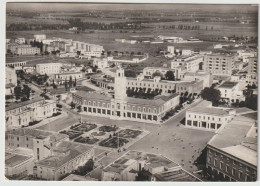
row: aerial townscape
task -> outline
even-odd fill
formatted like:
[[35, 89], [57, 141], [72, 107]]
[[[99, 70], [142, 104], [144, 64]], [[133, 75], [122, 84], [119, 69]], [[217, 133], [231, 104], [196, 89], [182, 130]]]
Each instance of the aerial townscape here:
[[216, 181], [245, 182], [256, 181], [258, 156], [257, 147], [258, 127], [257, 123], [258, 67], [258, 7], [253, 5], [243, 5], [135, 4], [76, 4], [57, 3], [52, 6], [48, 3], [7, 3], [6, 9], [5, 76], [5, 177], [10, 180], [95, 181], [168, 181], [173, 182], [186, 181], [193, 182]]

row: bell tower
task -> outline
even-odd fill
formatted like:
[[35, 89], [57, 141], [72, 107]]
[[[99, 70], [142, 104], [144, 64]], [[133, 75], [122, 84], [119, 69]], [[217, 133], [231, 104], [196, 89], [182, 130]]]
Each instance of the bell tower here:
[[120, 67], [118, 69], [117, 67], [115, 78], [114, 93], [115, 91], [115, 99], [119, 100], [123, 100], [127, 97], [126, 90], [126, 84], [127, 86], [126, 77], [124, 75], [124, 69]]

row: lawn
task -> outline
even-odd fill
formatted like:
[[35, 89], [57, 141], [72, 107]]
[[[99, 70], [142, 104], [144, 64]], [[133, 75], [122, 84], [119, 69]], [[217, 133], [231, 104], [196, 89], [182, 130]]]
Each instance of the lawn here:
[[130, 142], [126, 139], [122, 138], [112, 137], [113, 138], [108, 138], [100, 142], [99, 145], [105, 147], [114, 148], [118, 148], [118, 144], [119, 146], [120, 147], [121, 147], [127, 143]]
[[[124, 130], [120, 130], [119, 133], [119, 137], [122, 138], [135, 138], [142, 133], [142, 132], [138, 130], [126, 129], [122, 129]], [[117, 133], [114, 135], [117, 136]]]
[[70, 140], [71, 140], [83, 134], [83, 132], [80, 132], [72, 130], [67, 130], [69, 131], [64, 130], [64, 131], [59, 132], [62, 134], [64, 134], [68, 135]]
[[96, 128], [98, 126], [95, 124], [88, 124], [82, 123], [84, 124], [79, 124], [81, 125], [74, 127], [72, 127], [70, 128], [76, 131], [85, 132], [87, 132]]
[[106, 132], [112, 132], [118, 130], [118, 127], [116, 125], [112, 126], [108, 126], [104, 125], [104, 126], [99, 127], [99, 131]]
[[84, 137], [81, 136], [77, 138], [73, 141], [86, 144], [93, 144], [97, 142], [98, 141], [100, 140], [96, 138]]

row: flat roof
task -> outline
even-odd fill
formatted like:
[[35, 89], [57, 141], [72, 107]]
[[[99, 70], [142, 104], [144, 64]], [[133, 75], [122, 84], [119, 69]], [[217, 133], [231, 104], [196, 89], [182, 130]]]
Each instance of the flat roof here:
[[181, 169], [167, 171], [167, 172], [158, 173], [154, 175], [157, 179], [157, 181], [183, 181], [187, 182], [192, 181], [202, 181], [196, 177], [195, 176], [180, 168]]
[[146, 105], [151, 106], [159, 106], [163, 105], [163, 104], [171, 99], [175, 98], [176, 97], [180, 95], [176, 93], [170, 95], [169, 96], [163, 95], [162, 95], [154, 97], [154, 99], [145, 99], [129, 97], [128, 97], [124, 100], [127, 101], [128, 104]]
[[27, 101], [19, 103], [16, 103], [12, 104], [5, 108], [6, 111], [8, 111], [18, 108], [31, 104], [37, 102], [44, 100], [44, 98], [40, 97], [35, 97], [37, 98], [33, 98]]
[[257, 161], [258, 154], [257, 156], [257, 151], [253, 150], [242, 145], [235, 145], [237, 146], [232, 146], [224, 148], [222, 148], [223, 151], [236, 157], [255, 166], [257, 166], [257, 163], [258, 159]]
[[53, 141], [61, 141], [59, 140], [69, 137], [65, 134], [62, 134], [54, 132], [47, 131], [35, 129], [25, 128], [16, 128], [18, 129], [14, 129], [6, 131], [6, 134], [14, 135], [19, 136], [24, 136], [36, 138], [42, 139], [46, 138], [50, 136], [50, 140]]
[[[251, 148], [245, 146], [244, 142], [248, 142], [249, 138], [248, 139], [247, 135], [251, 127], [255, 126], [256, 120], [242, 115], [237, 115], [231, 122], [224, 126], [220, 128], [218, 132], [211, 139], [208, 143], [208, 145], [212, 146], [225, 152], [232, 155], [253, 165], [256, 165], [255, 162], [257, 163], [257, 157], [255, 156], [257, 153], [256, 151]], [[253, 142], [257, 140], [250, 141]], [[255, 155], [254, 151], [253, 153], [254, 150], [256, 153]]]
[[220, 84], [219, 88], [226, 88], [230, 89], [234, 87], [238, 84], [238, 82], [234, 82], [228, 81], [230, 82], [224, 82], [221, 86]]
[[77, 93], [72, 93], [79, 96], [83, 98], [89, 99], [102, 100], [103, 100], [109, 101], [113, 98], [106, 95], [100, 94], [96, 92], [92, 92], [80, 91], [75, 92]]
[[228, 111], [232, 110], [234, 109], [223, 109], [215, 107], [205, 107], [197, 106], [192, 108], [191, 108], [187, 110], [189, 112], [193, 112], [201, 114], [205, 114], [218, 115], [229, 115]]
[[63, 152], [66, 151], [68, 152], [67, 155], [62, 155], [50, 156], [42, 160], [37, 163], [38, 165], [56, 168], [58, 168], [63, 165], [75, 158], [84, 153], [89, 151], [94, 148], [93, 147], [88, 145], [79, 144], [72, 142], [67, 141], [63, 141], [53, 149], [58, 150], [58, 149]]
[[9, 167], [13, 167], [28, 160], [29, 159], [33, 157], [31, 156], [22, 155], [18, 154], [15, 154], [7, 152], [5, 154], [5, 166]]
[[169, 168], [177, 167], [180, 166], [176, 163], [161, 155], [159, 155], [148, 153], [136, 151], [129, 151], [118, 159], [103, 169], [106, 172], [115, 172], [120, 173], [128, 167], [130, 166], [137, 161], [144, 161], [147, 166], [154, 168], [163, 166]]

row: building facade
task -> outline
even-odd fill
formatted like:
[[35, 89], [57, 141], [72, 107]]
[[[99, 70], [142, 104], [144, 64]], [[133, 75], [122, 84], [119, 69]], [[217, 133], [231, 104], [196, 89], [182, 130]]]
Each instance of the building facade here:
[[5, 115], [6, 125], [6, 129], [16, 128], [20, 128], [23, 126], [28, 126], [29, 122], [42, 120], [53, 115], [53, 113], [56, 113], [56, 102], [48, 100], [48, 101], [43, 98], [33, 98], [33, 99], [20, 103], [11, 105], [8, 107], [6, 107]]
[[40, 54], [40, 48], [34, 47], [24, 47], [22, 48], [16, 48], [16, 49], [15, 53], [19, 55], [33, 55]]
[[46, 74], [49, 75], [55, 74], [59, 74], [61, 71], [62, 64], [60, 63], [44, 63], [40, 64], [37, 64], [36, 67], [36, 72], [42, 75]]
[[216, 131], [223, 125], [225, 125], [231, 121], [234, 117], [236, 113], [235, 110], [231, 109], [227, 109], [212, 107], [203, 107], [197, 106], [186, 111], [185, 122], [185, 127], [189, 127], [189, 128], [205, 130]]
[[211, 54], [209, 55], [205, 55], [203, 60], [204, 64], [204, 70], [213, 74], [214, 75], [232, 76], [232, 71], [234, 70], [235, 56], [233, 55], [215, 54]]
[[256, 181], [257, 179], [257, 122], [253, 119], [244, 115], [240, 115], [242, 116], [237, 116], [227, 125], [220, 131], [214, 135], [207, 145], [207, 156], [206, 167], [208, 168], [208, 172], [215, 180], [238, 181]]
[[117, 69], [115, 78], [114, 87], [114, 97], [110, 97], [109, 95], [105, 95], [94, 93], [79, 92], [73, 93], [73, 102], [78, 105], [82, 106], [83, 113], [91, 115], [106, 117], [113, 119], [117, 119], [138, 121], [142, 121], [154, 123], [158, 123], [161, 121], [161, 117], [170, 109], [176, 107], [179, 103], [179, 95], [177, 94], [165, 95], [157, 96], [152, 100], [127, 97], [126, 92], [127, 83], [126, 78], [124, 75], [124, 70], [120, 68], [121, 69]]

